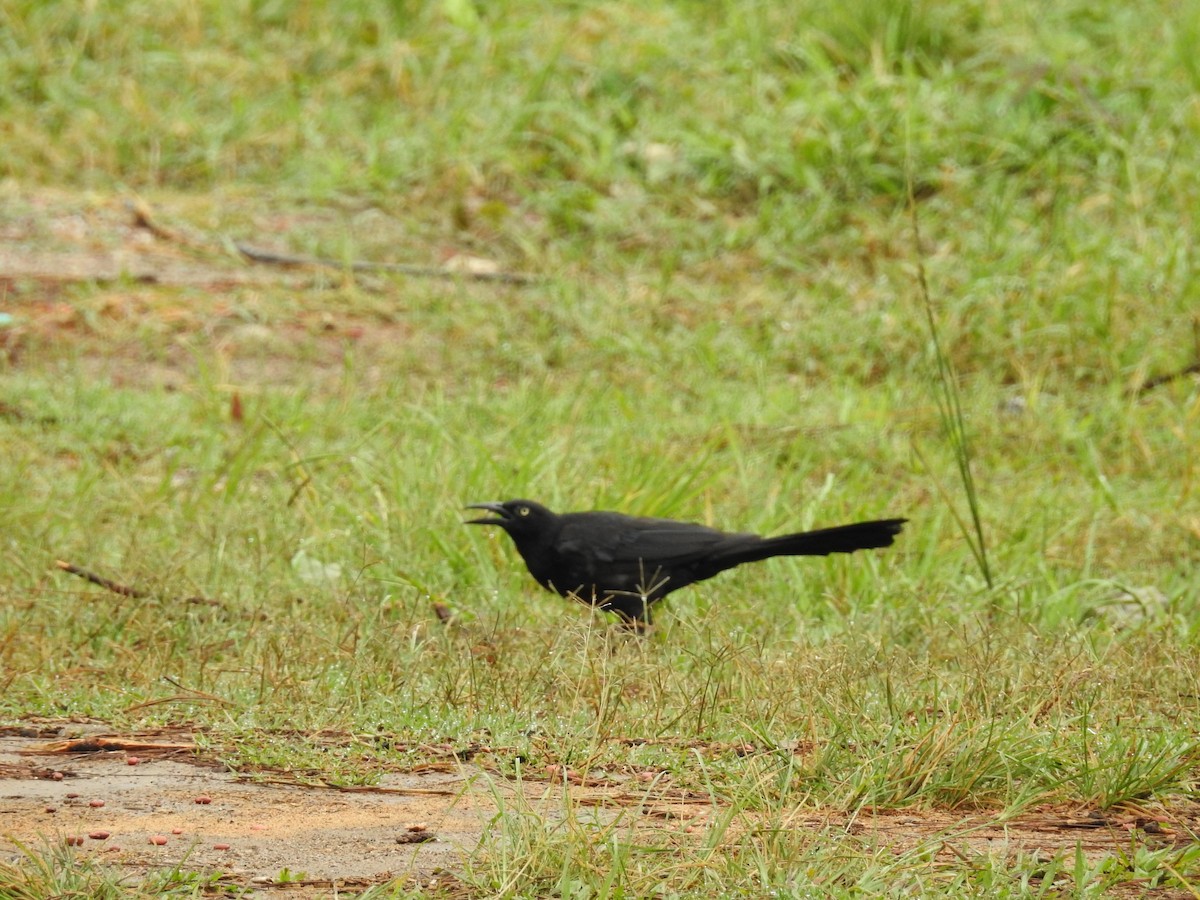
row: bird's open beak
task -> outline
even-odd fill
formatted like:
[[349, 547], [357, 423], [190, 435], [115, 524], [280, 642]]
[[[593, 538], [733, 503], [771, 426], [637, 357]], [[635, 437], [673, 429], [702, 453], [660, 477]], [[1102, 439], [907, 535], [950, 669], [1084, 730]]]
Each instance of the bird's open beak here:
[[496, 514], [499, 518], [486, 517], [482, 517], [465, 521], [465, 524], [494, 525], [504, 525], [510, 517], [508, 510], [500, 502], [492, 502], [488, 503], [480, 503], [467, 505], [465, 508], [470, 509], [480, 509], [487, 510]]

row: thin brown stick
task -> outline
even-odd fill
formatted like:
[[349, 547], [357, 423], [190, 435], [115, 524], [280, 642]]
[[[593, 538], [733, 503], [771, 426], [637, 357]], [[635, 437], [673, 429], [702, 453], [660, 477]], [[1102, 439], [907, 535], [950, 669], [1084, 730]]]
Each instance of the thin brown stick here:
[[356, 272], [391, 272], [416, 277], [438, 278], [447, 280], [462, 279], [517, 285], [529, 285], [541, 283], [545, 280], [539, 276], [522, 273], [495, 271], [459, 271], [448, 268], [356, 260], [345, 262], [329, 258], [283, 254], [254, 247], [237, 241], [234, 246], [245, 257], [252, 262], [290, 267], [317, 266], [339, 269], [349, 269]]
[[1200, 374], [1200, 359], [1174, 372], [1158, 376], [1148, 379], [1138, 387], [1135, 393], [1140, 396], [1160, 386], [1193, 374]]
[[186, 695], [178, 695], [150, 700], [135, 704], [125, 709], [126, 714], [132, 712], [152, 707], [171, 703], [213, 702], [228, 706], [235, 706], [233, 702], [209, 695], [198, 695], [188, 694]]
[[[58, 568], [119, 595], [137, 599], [142, 599], [152, 596], [150, 592], [123, 584], [61, 560], [57, 560], [55, 564]], [[200, 596], [191, 596], [176, 600], [183, 603], [221, 607], [220, 601]]]
[[170, 703], [203, 701], [219, 703], [228, 706], [234, 706], [232, 702], [207, 692], [201, 691], [187, 687], [169, 676], [164, 675], [162, 679], [186, 693], [178, 695], [141, 702], [127, 708], [126, 713], [158, 705]]
[[91, 583], [102, 587], [116, 594], [137, 599], [148, 597], [148, 593], [139, 589], [124, 585], [100, 575], [61, 560], [57, 560], [56, 565], [59, 569], [82, 578]]
[[[545, 279], [540, 276], [519, 272], [458, 270], [453, 268], [359, 260], [345, 261], [330, 258], [279, 253], [241, 242], [234, 242], [234, 246], [241, 255], [251, 262], [284, 267], [321, 267], [358, 272], [390, 272], [413, 277], [439, 278], [448, 280], [461, 279], [521, 286], [543, 283]], [[203, 250], [214, 251], [226, 246], [220, 239], [191, 237], [180, 230], [168, 227], [159, 222], [149, 205], [141, 198], [125, 201], [135, 227], [142, 228], [161, 240]]]
[[196, 751], [197, 745], [193, 742], [166, 742], [144, 741], [133, 738], [107, 737], [93, 737], [89, 738], [74, 739], [52, 742], [26, 751], [31, 755], [38, 754], [106, 752], [118, 751], [133, 752], [163, 752], [167, 753]]
[[376, 785], [341, 785], [323, 781], [305, 781], [297, 778], [275, 777], [260, 777], [251, 772], [238, 772], [233, 774], [236, 780], [243, 783], [264, 784], [271, 784], [315, 790], [331, 790], [346, 793], [382, 794], [421, 796], [455, 796], [461, 793], [459, 789], [431, 789], [401, 788]]

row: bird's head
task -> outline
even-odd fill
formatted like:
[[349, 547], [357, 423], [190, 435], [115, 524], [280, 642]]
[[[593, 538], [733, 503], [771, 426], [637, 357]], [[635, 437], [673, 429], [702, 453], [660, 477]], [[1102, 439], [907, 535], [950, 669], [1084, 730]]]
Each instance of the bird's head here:
[[551, 510], [533, 501], [521, 499], [502, 502], [497, 502], [470, 504], [465, 508], [486, 510], [494, 514], [469, 520], [465, 524], [494, 525], [502, 528], [516, 541], [523, 537], [545, 533], [551, 524], [557, 517]]

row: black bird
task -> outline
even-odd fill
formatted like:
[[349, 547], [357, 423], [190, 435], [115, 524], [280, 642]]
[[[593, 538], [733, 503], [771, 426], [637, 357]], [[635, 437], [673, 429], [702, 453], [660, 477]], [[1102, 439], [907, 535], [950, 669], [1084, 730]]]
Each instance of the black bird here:
[[557, 514], [536, 502], [519, 499], [502, 502], [471, 504], [466, 508], [488, 510], [496, 516], [471, 519], [465, 524], [498, 525], [511, 537], [531, 574], [544, 588], [618, 614], [626, 623], [639, 629], [650, 621], [650, 606], [671, 592], [741, 564], [777, 556], [818, 556], [891, 546], [906, 520], [902, 518], [872, 521], [766, 538], [747, 533], [726, 533], [702, 525], [598, 511]]

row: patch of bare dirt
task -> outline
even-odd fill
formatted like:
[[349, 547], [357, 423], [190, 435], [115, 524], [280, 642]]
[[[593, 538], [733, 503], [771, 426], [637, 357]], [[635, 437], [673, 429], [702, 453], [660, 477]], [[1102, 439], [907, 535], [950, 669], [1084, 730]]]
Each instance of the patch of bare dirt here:
[[472, 772], [383, 775], [377, 789], [348, 792], [242, 779], [236, 774], [197, 760], [192, 752], [144, 747], [132, 750], [98, 749], [64, 753], [43, 738], [0, 736], [0, 802], [6, 812], [0, 830], [0, 853], [16, 859], [16, 842], [32, 847], [81, 839], [76, 851], [134, 871], [181, 865], [186, 869], [225, 873], [237, 884], [269, 884], [286, 873], [303, 880], [362, 885], [408, 876], [428, 877], [439, 868], [458, 868], [463, 854], [475, 846], [495, 805], [469, 785]]
[[[644, 804], [647, 794], [595, 782], [565, 787], [536, 781], [514, 784], [475, 765], [438, 762], [409, 773], [384, 772], [374, 786], [306, 785], [287, 773], [269, 771], [250, 775], [232, 772], [200, 754], [188, 733], [175, 731], [130, 735], [107, 734], [102, 726], [73, 724], [61, 730], [48, 724], [0, 728], [0, 859], [20, 860], [20, 844], [34, 849], [67, 843], [77, 853], [137, 873], [173, 867], [222, 875], [221, 883], [268, 889], [288, 882], [290, 897], [306, 887], [324, 897], [330, 888], [355, 889], [400, 878], [432, 884], [460, 867], [504, 804], [522, 798], [552, 821], [562, 817], [564, 788], [571, 790], [583, 815], [605, 822]], [[657, 792], [663, 801], [636, 811], [646, 828], [683, 830], [688, 822], [706, 820], [709, 804], [667, 787]]]
[[[85, 196], [43, 188], [24, 188], [0, 182], [0, 360], [16, 367], [47, 352], [71, 353], [86, 373], [117, 384], [183, 389], [195, 375], [198, 352], [218, 369], [220, 382], [253, 392], [253, 385], [335, 382], [344, 375], [347, 351], [353, 351], [366, 381], [388, 378], [376, 368], [406, 352], [410, 370], [441, 371], [444, 340], [417, 332], [403, 313], [404, 297], [452, 294], [484, 302], [537, 282], [529, 276], [504, 270], [457, 247], [445, 251], [398, 241], [412, 257], [429, 259], [429, 266], [385, 261], [325, 259], [263, 249], [286, 246], [291, 232], [301, 225], [330, 229], [331, 223], [260, 213], [237, 228], [246, 245], [227, 233], [174, 224], [178, 217], [130, 198]], [[176, 202], [201, 218], [194, 203]], [[36, 411], [16, 410], [17, 416], [36, 418]], [[351, 289], [357, 302], [342, 302]]]
[[[446, 770], [383, 774], [375, 787], [306, 787], [277, 772], [256, 779], [231, 772], [197, 754], [189, 735], [175, 732], [129, 736], [107, 735], [95, 730], [68, 741], [46, 727], [0, 729], [0, 858], [20, 859], [19, 844], [34, 848], [70, 842], [75, 852], [134, 872], [173, 867], [222, 875], [222, 883], [269, 889], [292, 879], [292, 890], [354, 889], [403, 877], [427, 883], [460, 868], [499, 811], [520, 795], [551, 822], [569, 808], [604, 822], [618, 817], [646, 841], [685, 847], [700, 838], [716, 812], [706, 798], [671, 788], [669, 784], [615, 783], [584, 779], [582, 784], [512, 783], [467, 763]], [[1007, 819], [990, 811], [885, 811], [851, 814], [798, 809], [781, 823], [785, 828], [822, 834], [832, 829], [854, 837], [866, 847], [887, 847], [899, 852], [925, 846], [949, 863], [979, 854], [1008, 856], [1020, 852], [1050, 856], [1078, 848], [1091, 857], [1129, 849], [1134, 842], [1163, 847], [1191, 843], [1200, 823], [1200, 810], [1100, 812], [1049, 807]], [[753, 815], [746, 815], [729, 831], [731, 840], [759, 828]], [[563, 803], [562, 791], [570, 790], [573, 803]]]

